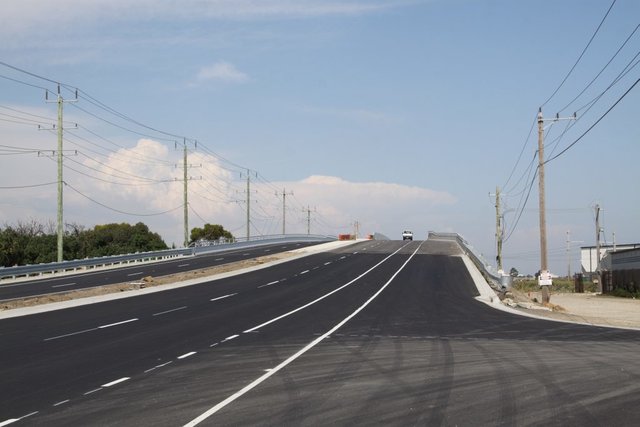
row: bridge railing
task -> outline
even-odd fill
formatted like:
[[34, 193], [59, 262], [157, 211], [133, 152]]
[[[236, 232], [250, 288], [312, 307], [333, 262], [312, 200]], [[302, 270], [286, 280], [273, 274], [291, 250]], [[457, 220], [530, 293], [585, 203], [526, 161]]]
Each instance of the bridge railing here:
[[0, 267], [0, 283], [8, 281], [27, 280], [46, 276], [77, 273], [97, 269], [117, 268], [131, 264], [154, 262], [185, 256], [194, 256], [201, 254], [238, 248], [258, 246], [281, 242], [288, 243], [318, 241], [331, 241], [337, 239], [334, 237], [319, 235], [292, 234], [286, 235], [255, 236], [249, 239], [244, 238], [240, 239], [216, 241], [199, 241], [187, 248], [173, 249], [159, 251], [145, 252], [68, 261], [19, 266], [9, 267]]
[[468, 242], [463, 237], [457, 233], [449, 233], [431, 232], [430, 230], [428, 239], [455, 241], [461, 249], [471, 260], [477, 267], [491, 286], [498, 290], [510, 287], [510, 276], [503, 274], [485, 260], [481, 253]]

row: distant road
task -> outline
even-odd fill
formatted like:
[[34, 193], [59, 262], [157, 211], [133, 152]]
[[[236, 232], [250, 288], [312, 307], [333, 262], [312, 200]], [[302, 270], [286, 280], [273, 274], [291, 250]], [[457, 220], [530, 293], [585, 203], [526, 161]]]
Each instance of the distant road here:
[[640, 333], [539, 320], [501, 312], [473, 299], [478, 294], [454, 246], [448, 242], [369, 241], [216, 281], [152, 294], [0, 321], [0, 425], [99, 425], [103, 426], [260, 425], [505, 425], [555, 425], [560, 426], [637, 425], [640, 415], [638, 397], [640, 390]]
[[189, 256], [151, 263], [144, 263], [123, 267], [100, 270], [94, 270], [87, 272], [22, 282], [4, 284], [0, 284], [0, 301], [56, 293], [120, 283], [137, 281], [148, 276], [156, 277], [165, 275], [190, 271], [287, 251], [318, 244], [318, 242], [279, 243], [254, 247], [237, 248], [207, 253], [201, 253], [194, 257]]

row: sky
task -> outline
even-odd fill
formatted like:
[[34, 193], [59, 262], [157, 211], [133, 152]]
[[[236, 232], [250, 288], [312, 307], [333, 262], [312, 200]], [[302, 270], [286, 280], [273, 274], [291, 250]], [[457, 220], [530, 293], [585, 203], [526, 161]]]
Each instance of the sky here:
[[640, 48], [640, 3], [634, 0], [540, 0], [192, 0], [174, 1], [76, 0], [4, 0], [0, 22], [0, 224], [11, 225], [32, 220], [50, 224], [57, 220], [57, 131], [57, 83], [61, 83], [64, 118], [64, 222], [89, 227], [112, 222], [145, 223], [170, 245], [183, 245], [183, 154], [187, 144], [189, 228], [219, 223], [238, 237], [246, 236], [248, 176], [251, 236], [282, 233], [284, 215], [286, 232], [334, 235], [353, 232], [357, 222], [361, 235], [379, 233], [396, 240], [406, 228], [421, 240], [431, 231], [459, 233], [491, 262], [495, 261], [496, 188], [500, 188], [506, 240], [503, 247], [504, 267], [532, 274], [540, 268], [536, 114], [541, 107], [545, 119], [576, 116], [576, 120], [545, 121], [545, 171], [549, 265], [552, 273], [563, 274], [578, 267], [579, 247], [595, 245], [595, 205], [601, 206], [602, 242], [640, 243], [640, 194], [638, 187], [640, 88], [632, 86], [640, 76], [636, 61]]

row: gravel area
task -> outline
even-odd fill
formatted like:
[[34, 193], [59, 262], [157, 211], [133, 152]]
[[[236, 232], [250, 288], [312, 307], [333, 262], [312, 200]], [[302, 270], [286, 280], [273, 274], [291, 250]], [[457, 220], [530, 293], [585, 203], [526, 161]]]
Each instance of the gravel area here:
[[[513, 300], [520, 304], [517, 310], [543, 317], [593, 325], [640, 329], [640, 300], [615, 297], [591, 293], [552, 293], [550, 299], [550, 310], [534, 301], [541, 301], [541, 292], [521, 293], [513, 292]], [[526, 305], [530, 308], [522, 308]]]

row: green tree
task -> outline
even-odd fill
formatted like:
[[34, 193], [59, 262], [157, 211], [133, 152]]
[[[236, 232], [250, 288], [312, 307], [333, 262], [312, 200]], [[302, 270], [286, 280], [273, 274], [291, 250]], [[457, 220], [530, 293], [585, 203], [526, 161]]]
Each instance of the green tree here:
[[223, 226], [218, 224], [210, 224], [206, 223], [202, 228], [197, 227], [192, 229], [190, 235], [190, 242], [192, 243], [198, 240], [202, 239], [211, 241], [220, 239], [222, 237], [229, 240], [233, 240], [234, 238], [231, 232], [225, 230]]

